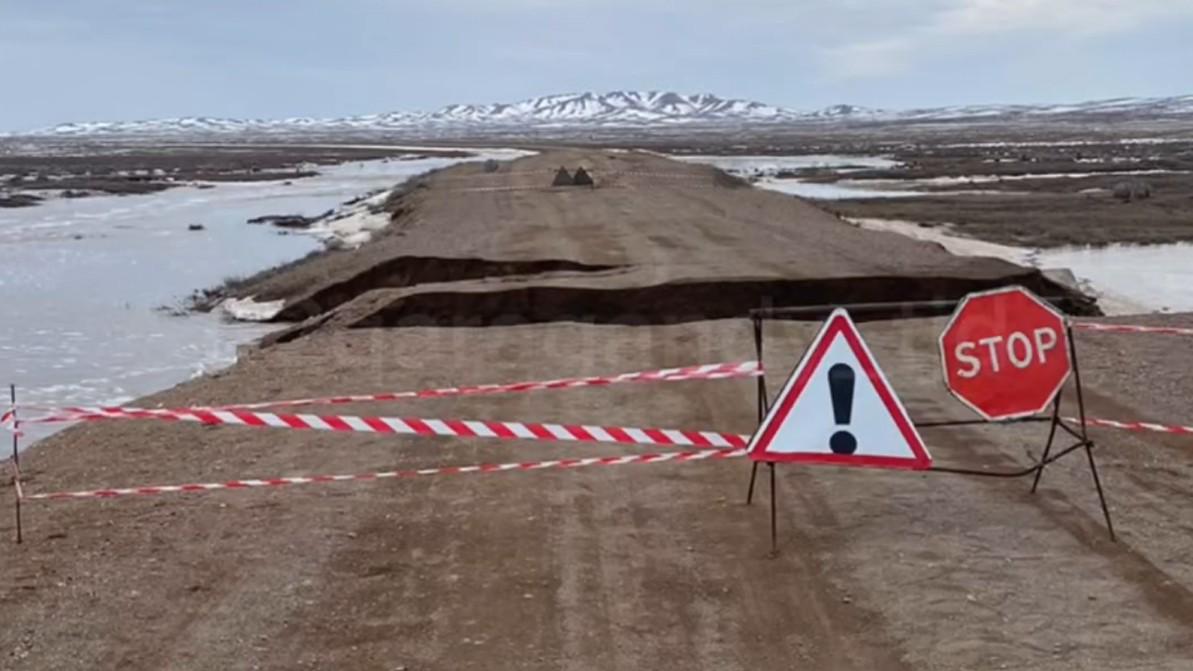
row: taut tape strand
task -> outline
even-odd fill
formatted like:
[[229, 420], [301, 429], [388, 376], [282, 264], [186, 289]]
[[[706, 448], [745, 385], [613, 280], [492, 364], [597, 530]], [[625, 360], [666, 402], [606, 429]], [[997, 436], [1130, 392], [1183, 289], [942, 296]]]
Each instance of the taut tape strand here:
[[[370, 402], [389, 402], [414, 399], [530, 392], [632, 383], [673, 382], [693, 380], [716, 380], [759, 376], [764, 373], [757, 360], [742, 362], [720, 363], [624, 373], [618, 375], [565, 378], [551, 380], [479, 385], [357, 395], [347, 395], [196, 407], [170, 412], [232, 410], [244, 410], [275, 407], [294, 407], [312, 405], [334, 405]], [[26, 419], [24, 423], [56, 423], [76, 421], [78, 415], [91, 415], [121, 408], [69, 407], [56, 408], [36, 406], [23, 406], [49, 414], [39, 417]], [[124, 408], [129, 411], [153, 412], [134, 408]]]
[[1110, 324], [1087, 322], [1077, 322], [1072, 325], [1076, 329], [1085, 331], [1127, 334], [1150, 334], [1173, 335], [1193, 335], [1193, 328], [1168, 327]]
[[99, 421], [119, 419], [150, 419], [199, 423], [210, 426], [225, 425], [288, 429], [382, 434], [518, 440], [609, 443], [668, 446], [689, 446], [722, 448], [743, 446], [748, 437], [730, 433], [652, 428], [621, 427], [569, 424], [472, 420], [296, 414], [286, 414], [238, 410], [103, 408], [78, 408], [79, 412], [66, 417], [64, 421]]
[[26, 501], [98, 499], [178, 493], [203, 493], [226, 490], [279, 487], [308, 484], [322, 484], [338, 482], [365, 482], [436, 475], [507, 472], [511, 471], [562, 470], [594, 466], [612, 466], [669, 462], [687, 462], [712, 459], [717, 460], [741, 457], [746, 453], [743, 448], [733, 448], [604, 457], [595, 457], [495, 464], [484, 464], [340, 475], [297, 476], [262, 479], [233, 480], [224, 482], [150, 486], [29, 494], [22, 496]]

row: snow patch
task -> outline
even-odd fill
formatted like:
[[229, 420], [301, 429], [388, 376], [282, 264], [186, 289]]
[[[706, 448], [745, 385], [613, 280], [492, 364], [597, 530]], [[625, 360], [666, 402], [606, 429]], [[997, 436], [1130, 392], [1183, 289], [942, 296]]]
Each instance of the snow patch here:
[[318, 238], [328, 247], [334, 249], [355, 249], [371, 240], [374, 233], [387, 227], [390, 222], [390, 214], [380, 209], [381, 205], [389, 195], [389, 190], [375, 195], [347, 208], [342, 209], [331, 217], [316, 223], [308, 232]]
[[261, 302], [256, 302], [254, 296], [242, 299], [230, 298], [223, 301], [220, 305], [221, 309], [229, 316], [236, 320], [254, 322], [268, 321], [278, 314], [284, 307], [284, 300], [280, 300]]

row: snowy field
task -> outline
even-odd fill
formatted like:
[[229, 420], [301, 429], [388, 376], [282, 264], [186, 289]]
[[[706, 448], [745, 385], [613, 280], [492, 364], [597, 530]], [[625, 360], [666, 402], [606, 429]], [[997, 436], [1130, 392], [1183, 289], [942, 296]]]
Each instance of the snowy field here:
[[[234, 362], [236, 347], [268, 332], [262, 325], [228, 323], [216, 315], [173, 316], [157, 307], [178, 304], [195, 289], [213, 286], [230, 276], [246, 275], [297, 258], [322, 246], [320, 239], [338, 235], [360, 242], [360, 220], [349, 220], [319, 228], [311, 234], [282, 235], [274, 226], [246, 224], [248, 218], [274, 214], [318, 215], [360, 195], [390, 188], [414, 175], [466, 160], [484, 160], [487, 153], [468, 159], [435, 158], [354, 163], [320, 168], [321, 175], [293, 181], [288, 187], [281, 182], [223, 183], [205, 189], [181, 187], [154, 194], [51, 200], [35, 207], [0, 210], [0, 300], [7, 316], [0, 323], [0, 383], [16, 383], [23, 404], [117, 404]], [[506, 160], [516, 155], [500, 150], [490, 156]], [[205, 231], [187, 231], [189, 224], [203, 224]]]

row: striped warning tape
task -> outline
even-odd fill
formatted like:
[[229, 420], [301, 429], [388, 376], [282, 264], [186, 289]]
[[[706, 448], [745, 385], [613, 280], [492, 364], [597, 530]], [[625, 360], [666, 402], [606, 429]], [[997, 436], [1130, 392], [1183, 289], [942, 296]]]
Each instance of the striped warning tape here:
[[[747, 452], [744, 446], [748, 436], [734, 436], [734, 447], [726, 449], [708, 449], [678, 452], [564, 459], [496, 464], [483, 464], [355, 474], [277, 477], [266, 479], [248, 479], [211, 483], [196, 483], [25, 494], [18, 489], [17, 496], [24, 500], [63, 500], [100, 499], [173, 493], [202, 493], [216, 491], [279, 487], [307, 484], [322, 484], [338, 482], [360, 482], [439, 475], [580, 468], [590, 466], [606, 466], [735, 458], [744, 456]], [[1142, 431], [1156, 431], [1170, 433], [1193, 434], [1193, 427], [1171, 426], [1140, 422], [1122, 422], [1100, 419], [1087, 419], [1087, 425]], [[1081, 422], [1076, 418], [1064, 418], [1068, 421]]]
[[149, 486], [26, 494], [22, 498], [26, 500], [58, 500], [103, 499], [119, 497], [173, 493], [201, 493], [213, 491], [341, 482], [362, 482], [424, 476], [579, 468], [593, 466], [611, 466], [671, 462], [687, 462], [711, 459], [718, 460], [745, 456], [745, 448], [734, 448], [603, 457], [594, 457], [497, 464], [485, 464], [341, 475], [300, 476], [259, 479], [232, 480], [223, 482]]
[[20, 431], [20, 427], [24, 420], [18, 421], [15, 407], [0, 414], [0, 428], [14, 434], [18, 437], [25, 435]]
[[[211, 426], [224, 425], [324, 431], [469, 438], [610, 443], [664, 446], [726, 447], [744, 444], [745, 436], [720, 432], [566, 424], [443, 419], [269, 413], [237, 409], [154, 409], [111, 407], [76, 407], [59, 414], [25, 420], [21, 423], [59, 423], [63, 422], [149, 419], [198, 423]], [[1086, 425], [1093, 427], [1187, 435], [1193, 435], [1193, 427], [1149, 422], [1086, 418]], [[1078, 417], [1063, 417], [1066, 422], [1081, 424]]]
[[[1139, 432], [1154, 432], [1178, 435], [1193, 435], [1193, 427], [1178, 425], [1166, 425], [1157, 423], [1136, 421], [1123, 421], [1095, 418], [1086, 418], [1086, 425], [1092, 427], [1111, 428]], [[1064, 417], [1065, 421], [1080, 424], [1080, 418], [1072, 417]]]
[[[307, 398], [189, 408], [186, 410], [224, 410], [317, 405], [335, 405], [366, 402], [388, 402], [408, 399], [515, 393], [632, 383], [669, 382], [696, 380], [714, 380], [759, 376], [764, 373], [758, 361], [707, 364], [624, 373], [610, 376], [594, 376], [495, 384], [490, 384], [371, 394]], [[62, 407], [22, 406], [51, 414], [47, 417], [29, 418], [22, 423], [44, 423], [70, 421], [69, 415], [92, 415], [107, 409], [83, 407]]]
[[1075, 329], [1094, 332], [1119, 333], [1133, 333], [1176, 335], [1193, 335], [1193, 328], [1167, 327], [1109, 324], [1086, 322], [1077, 322], [1073, 324]]
[[350, 395], [215, 406], [216, 409], [248, 409], [270, 407], [287, 407], [322, 404], [345, 404], [363, 402], [382, 402], [416, 398], [433, 398], [458, 396], [528, 392], [544, 390], [554, 390], [593, 386], [604, 386], [626, 383], [663, 382], [728, 379], [739, 377], [754, 377], [762, 375], [762, 368], [756, 360], [743, 362], [719, 363], [623, 373], [611, 376], [597, 376], [566, 378], [552, 380], [439, 388], [416, 391], [391, 392], [365, 395]]
[[40, 421], [97, 421], [117, 419], [150, 419], [199, 423], [210, 426], [225, 425], [323, 431], [468, 438], [609, 443], [664, 446], [737, 447], [745, 445], [746, 437], [736, 434], [706, 431], [626, 427], [607, 427], [591, 425], [388, 417], [369, 417], [338, 415], [284, 414], [237, 410], [106, 408], [79, 408], [79, 410], [65, 415]]

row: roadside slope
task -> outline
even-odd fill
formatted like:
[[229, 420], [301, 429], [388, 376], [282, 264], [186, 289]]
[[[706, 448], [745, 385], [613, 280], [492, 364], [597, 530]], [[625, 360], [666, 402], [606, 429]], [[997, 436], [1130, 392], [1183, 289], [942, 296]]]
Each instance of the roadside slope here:
[[[679, 281], [715, 283], [733, 279], [836, 280], [847, 278], [924, 278], [927, 289], [901, 298], [948, 298], [963, 295], [946, 285], [953, 278], [994, 287], [1011, 277], [1043, 294], [1069, 296], [1070, 292], [1023, 268], [996, 259], [955, 257], [936, 244], [855, 227], [799, 199], [747, 187], [710, 167], [687, 164], [648, 154], [559, 150], [520, 159], [490, 173], [478, 164], [467, 164], [440, 171], [405, 186], [390, 204], [394, 222], [379, 239], [354, 252], [335, 253], [316, 258], [264, 283], [240, 289], [240, 296], [255, 295], [260, 300], [288, 299], [279, 320], [296, 321], [330, 310], [374, 289], [397, 289], [417, 285], [518, 276], [529, 286], [543, 273], [568, 271], [590, 286], [645, 286]], [[552, 172], [562, 165], [573, 171], [581, 165], [596, 178], [597, 188], [549, 188]], [[738, 316], [768, 300], [779, 305], [774, 296], [756, 293], [740, 305]], [[901, 290], [876, 291], [861, 300], [895, 300]], [[572, 315], [586, 313], [583, 303], [568, 307]], [[1089, 310], [1089, 304], [1074, 299], [1072, 309]], [[943, 279], [940, 290], [930, 287], [934, 279]], [[783, 301], [799, 304], [797, 295]]]

